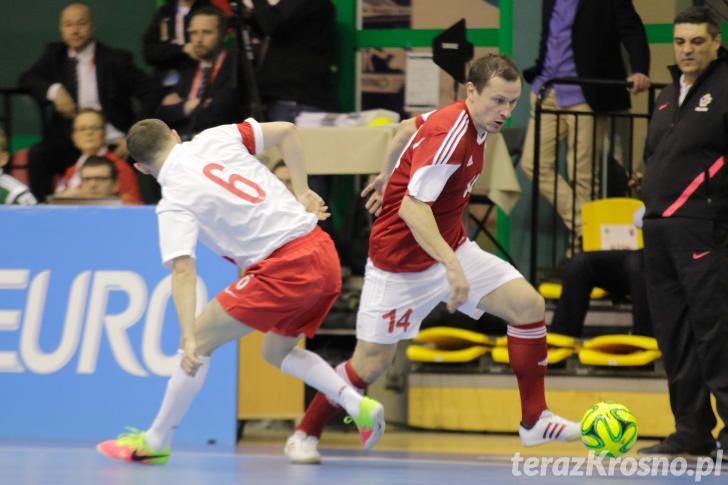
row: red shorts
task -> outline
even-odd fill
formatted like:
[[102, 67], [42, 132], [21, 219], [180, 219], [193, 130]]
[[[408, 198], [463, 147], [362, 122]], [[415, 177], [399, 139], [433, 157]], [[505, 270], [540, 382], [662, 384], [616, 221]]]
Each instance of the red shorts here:
[[312, 338], [341, 292], [341, 269], [337, 252], [330, 237], [318, 226], [308, 234], [286, 244], [275, 251], [266, 259], [248, 267], [244, 275], [217, 295], [217, 299], [227, 313], [239, 321], [262, 332], [271, 331], [281, 335], [294, 337], [303, 334]]

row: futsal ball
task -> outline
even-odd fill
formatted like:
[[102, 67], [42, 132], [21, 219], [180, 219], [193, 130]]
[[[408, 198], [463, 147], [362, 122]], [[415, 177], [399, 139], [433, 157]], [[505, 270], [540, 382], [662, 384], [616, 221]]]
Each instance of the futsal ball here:
[[630, 450], [636, 441], [637, 437], [637, 422], [633, 414], [624, 405], [614, 402], [599, 402], [586, 412], [581, 422], [581, 430], [582, 440], [586, 447], [598, 455], [605, 453], [609, 457], [617, 457]]

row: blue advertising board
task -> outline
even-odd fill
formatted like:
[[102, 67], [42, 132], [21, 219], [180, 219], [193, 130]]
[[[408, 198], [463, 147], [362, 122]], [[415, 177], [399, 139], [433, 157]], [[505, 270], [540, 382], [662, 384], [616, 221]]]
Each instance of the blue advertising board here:
[[[58, 207], [0, 208], [0, 438], [103, 439], [113, 437], [129, 425], [145, 430], [154, 418], [172, 370], [180, 333], [171, 293], [170, 272], [161, 265], [155, 208], [147, 207]], [[213, 440], [221, 445], [235, 443], [237, 362], [234, 342], [215, 351], [206, 383], [175, 435], [175, 443], [202, 444]], [[198, 287], [198, 310], [237, 276], [236, 268], [200, 244], [197, 251]]]

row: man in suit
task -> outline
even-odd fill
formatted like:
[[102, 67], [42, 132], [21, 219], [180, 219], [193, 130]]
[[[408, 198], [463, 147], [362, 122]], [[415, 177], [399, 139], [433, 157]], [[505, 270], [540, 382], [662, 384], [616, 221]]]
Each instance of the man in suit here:
[[172, 88], [179, 80], [179, 71], [184, 68], [196, 64], [199, 60], [194, 52], [189, 37], [188, 28], [192, 14], [198, 9], [211, 4], [210, 0], [166, 0], [162, 6], [157, 10], [143, 37], [143, 52], [146, 63], [154, 68], [155, 75], [165, 88]]
[[190, 20], [188, 32], [192, 51], [199, 62], [181, 70], [179, 82], [174, 86], [174, 91], [166, 96], [156, 112], [156, 116], [164, 121], [184, 138], [191, 138], [194, 134], [207, 128], [237, 121], [243, 117], [241, 88], [234, 83], [232, 55], [235, 55], [222, 48], [226, 25], [226, 20], [222, 12], [213, 6], [206, 6], [195, 10]]
[[[571, 77], [630, 81], [634, 85], [628, 90], [634, 94], [646, 90], [650, 83], [648, 76], [650, 54], [643, 23], [635, 10], [631, 0], [543, 0], [542, 31], [538, 56], [535, 66], [523, 71], [525, 79], [532, 84], [531, 113], [522, 155], [521, 166], [527, 176], [533, 179], [534, 165], [534, 118], [536, 95], [545, 82], [554, 78]], [[556, 116], [545, 115], [541, 120], [539, 183], [541, 193], [553, 204], [568, 229], [574, 231], [573, 245], [581, 233], [581, 204], [591, 199], [593, 142], [598, 155], [606, 125], [590, 116], [562, 116], [557, 130]], [[630, 108], [629, 91], [620, 87], [556, 85], [548, 93], [542, 105], [544, 109], [591, 112], [622, 111]], [[555, 143], [568, 137], [569, 142], [567, 160], [569, 180], [575, 181], [575, 195], [569, 183], [555, 172]], [[622, 57], [620, 44], [624, 46], [629, 56], [631, 75], [627, 75]], [[554, 194], [554, 179], [557, 175], [557, 190]]]
[[150, 114], [161, 98], [161, 89], [155, 81], [135, 65], [129, 52], [109, 47], [95, 40], [94, 24], [89, 7], [82, 4], [70, 4], [62, 10], [60, 18], [60, 29], [63, 41], [49, 43], [40, 59], [21, 76], [19, 83], [21, 87], [28, 90], [40, 102], [50, 101], [53, 106], [50, 122], [41, 142], [33, 147], [29, 153], [28, 164], [31, 191], [42, 202], [52, 191], [53, 174], [61, 173], [79, 157], [71, 141], [71, 121], [80, 108], [91, 108], [102, 111], [107, 121], [107, 142], [116, 146], [118, 155], [123, 158], [127, 155], [124, 140], [126, 130], [138, 119], [132, 108], [132, 98], [136, 98], [141, 106], [142, 114]]

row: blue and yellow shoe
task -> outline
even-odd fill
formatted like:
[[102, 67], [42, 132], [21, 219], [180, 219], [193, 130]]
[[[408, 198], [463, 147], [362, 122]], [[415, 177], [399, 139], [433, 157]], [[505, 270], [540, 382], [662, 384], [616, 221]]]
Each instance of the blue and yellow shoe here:
[[360, 433], [361, 442], [364, 449], [370, 449], [377, 443], [383, 434], [385, 429], [384, 410], [383, 406], [377, 401], [364, 396], [360, 402], [360, 407], [359, 414], [356, 418], [349, 416], [344, 421], [348, 423], [355, 423]]
[[164, 464], [168, 461], [171, 450], [167, 449], [159, 451], [154, 450], [148, 447], [145, 441], [144, 433], [136, 429], [129, 428], [129, 433], [120, 434], [118, 439], [108, 440], [98, 444], [96, 448], [98, 452], [107, 457], [116, 460], [132, 462], [144, 464], [155, 464], [160, 465]]

